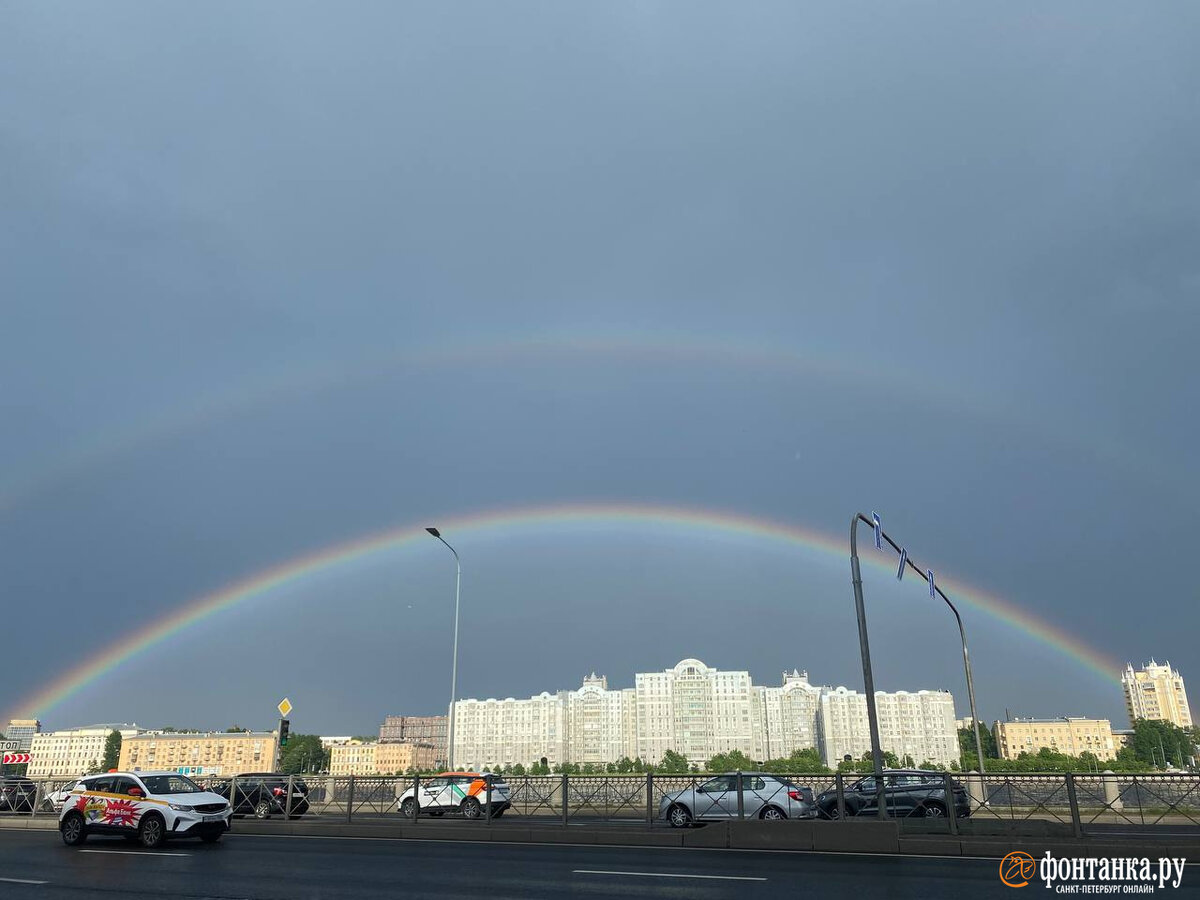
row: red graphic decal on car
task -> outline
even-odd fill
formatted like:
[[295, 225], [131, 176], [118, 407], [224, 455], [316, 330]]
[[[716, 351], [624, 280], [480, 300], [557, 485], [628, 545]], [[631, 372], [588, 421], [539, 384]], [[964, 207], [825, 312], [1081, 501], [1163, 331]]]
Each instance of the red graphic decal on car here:
[[138, 813], [138, 809], [132, 802], [124, 800], [108, 800], [104, 819], [105, 823], [117, 826], [131, 827], [135, 823]]

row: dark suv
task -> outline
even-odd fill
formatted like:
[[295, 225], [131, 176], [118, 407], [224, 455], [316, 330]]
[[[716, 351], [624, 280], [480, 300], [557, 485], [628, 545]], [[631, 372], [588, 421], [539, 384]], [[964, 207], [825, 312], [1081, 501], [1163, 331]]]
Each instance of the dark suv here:
[[[274, 815], [288, 814], [290, 818], [298, 818], [308, 811], [308, 787], [300, 777], [277, 773], [247, 773], [235, 775], [237, 801], [231, 800], [234, 815], [252, 815], [260, 819], [266, 819]], [[209, 789], [230, 800], [231, 780], [214, 781]], [[288, 809], [289, 777], [291, 777], [291, 803]]]
[[35, 782], [23, 776], [2, 776], [0, 780], [0, 811], [23, 812], [33, 812], [37, 790], [37, 786]]
[[[944, 773], [937, 771], [913, 770], [886, 770], [884, 774], [886, 812], [893, 817], [917, 816], [938, 819], [947, 815], [947, 808]], [[875, 775], [869, 775], [849, 784], [843, 789], [846, 816], [873, 815], [877, 813], [877, 793]], [[831, 789], [820, 793], [816, 799], [819, 817], [833, 819], [838, 818], [837, 792]], [[951, 779], [955, 816], [963, 819], [970, 815], [970, 804], [965, 790], [962, 785]]]

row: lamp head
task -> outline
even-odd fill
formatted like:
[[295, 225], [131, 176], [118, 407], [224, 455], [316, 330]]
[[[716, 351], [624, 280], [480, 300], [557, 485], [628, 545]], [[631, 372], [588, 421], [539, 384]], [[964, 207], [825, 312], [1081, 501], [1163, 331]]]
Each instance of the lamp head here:
[[430, 534], [436, 538], [441, 538], [440, 531], [435, 527], [427, 527], [425, 530]]

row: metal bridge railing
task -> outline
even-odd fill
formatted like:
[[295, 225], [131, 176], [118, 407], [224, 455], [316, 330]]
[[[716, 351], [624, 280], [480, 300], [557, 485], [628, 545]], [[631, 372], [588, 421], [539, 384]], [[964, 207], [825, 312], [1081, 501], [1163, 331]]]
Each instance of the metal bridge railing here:
[[[673, 806], [686, 806], [688, 823], [722, 820], [797, 818], [807, 808], [817, 820], [874, 820], [876, 791], [873, 774], [745, 773], [706, 774], [490, 776], [447, 788], [444, 776], [275, 776], [268, 782], [257, 776], [195, 778], [201, 785], [234, 800], [235, 816], [282, 822], [308, 818], [359, 823], [464, 819], [488, 822], [504, 817], [541, 825], [640, 824], [650, 827], [668, 824]], [[1079, 835], [1120, 829], [1149, 830], [1166, 827], [1200, 834], [1200, 773], [921, 773], [885, 772], [887, 815], [918, 831], [950, 833], [984, 831], [992, 823], [1048, 822]], [[77, 778], [31, 779], [0, 808], [0, 816], [57, 816]]]

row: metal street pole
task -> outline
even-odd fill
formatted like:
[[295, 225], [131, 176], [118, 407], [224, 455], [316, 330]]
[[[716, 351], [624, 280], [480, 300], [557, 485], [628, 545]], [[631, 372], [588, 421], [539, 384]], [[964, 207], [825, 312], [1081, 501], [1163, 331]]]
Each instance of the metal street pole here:
[[[973, 676], [963, 622], [958, 610], [941, 588], [935, 584], [932, 589], [940, 597], [953, 613], [959, 630], [969, 704], [977, 753], [977, 758], [980, 774], [985, 774], [984, 756], [976, 707]], [[861, 599], [861, 576], [857, 574], [858, 568], [855, 534], [857, 523], [861, 521], [874, 528], [874, 520], [858, 512], [852, 521], [851, 538], [852, 566], [858, 580], [856, 591], [856, 602]], [[890, 545], [904, 559], [904, 565], [915, 570], [922, 579], [926, 578], [926, 574], [888, 534], [880, 528], [880, 537]], [[860, 633], [865, 629], [865, 616], [860, 621]]]
[[877, 815], [880, 819], [886, 817], [886, 798], [883, 771], [883, 759], [880, 743], [873, 677], [870, 659], [868, 635], [859, 559], [857, 553], [856, 530], [859, 519], [870, 522], [860, 514], [852, 518], [850, 536], [852, 580], [853, 585], [865, 689], [871, 747], [876, 785]]
[[426, 531], [443, 543], [450, 550], [454, 557], [456, 565], [455, 609], [454, 624], [450, 709], [449, 710], [447, 744], [447, 767], [448, 771], [454, 771], [454, 737], [457, 661], [459, 626], [460, 593], [461, 581], [461, 565], [458, 553], [441, 535], [438, 529], [434, 527], [427, 527]]

